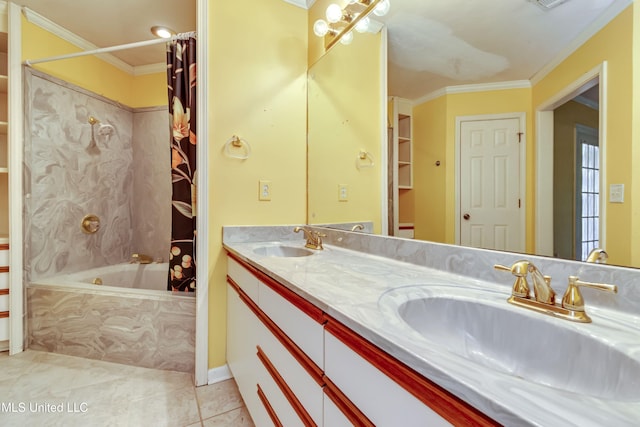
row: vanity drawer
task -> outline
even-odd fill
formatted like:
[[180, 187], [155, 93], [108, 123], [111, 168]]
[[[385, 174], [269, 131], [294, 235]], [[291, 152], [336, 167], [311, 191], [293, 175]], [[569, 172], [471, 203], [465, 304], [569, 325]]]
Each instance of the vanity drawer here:
[[227, 257], [227, 274], [242, 290], [251, 300], [257, 303], [258, 301], [258, 292], [259, 282], [257, 278], [237, 261], [231, 257]]
[[9, 339], [9, 318], [7, 317], [0, 317], [0, 341], [5, 341]]
[[9, 310], [9, 294], [3, 294], [0, 290], [0, 312], [10, 311]]
[[259, 337], [259, 346], [263, 355], [267, 357], [274, 368], [300, 404], [306, 414], [318, 425], [322, 425], [323, 415], [323, 384], [322, 371], [316, 367], [303, 367], [304, 361], [299, 361], [295, 355], [296, 349], [289, 350], [272, 332], [264, 323], [260, 328]]
[[0, 267], [0, 290], [9, 288], [9, 276], [8, 267], [4, 268]]
[[324, 366], [324, 357], [323, 324], [308, 315], [282, 296], [281, 293], [292, 292], [278, 284], [276, 286], [280, 287], [280, 293], [275, 291], [274, 287], [261, 282], [259, 290], [259, 305], [262, 310], [321, 370]]
[[4, 267], [9, 266], [9, 245], [6, 243], [0, 243], [0, 267]]

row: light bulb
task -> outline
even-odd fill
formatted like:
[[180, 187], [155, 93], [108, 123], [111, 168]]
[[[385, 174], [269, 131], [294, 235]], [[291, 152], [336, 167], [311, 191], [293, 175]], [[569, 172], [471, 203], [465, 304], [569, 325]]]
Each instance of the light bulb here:
[[378, 16], [383, 16], [387, 14], [390, 8], [390, 4], [389, 0], [383, 0], [374, 8], [373, 13]]
[[365, 17], [359, 21], [355, 26], [355, 30], [360, 33], [364, 33], [368, 31], [370, 22], [370, 19], [367, 17]]
[[338, 5], [334, 3], [329, 5], [326, 11], [326, 17], [328, 22], [332, 23], [336, 23], [340, 21], [343, 15], [342, 10], [339, 5]]
[[152, 27], [151, 28], [151, 33], [158, 37], [163, 38], [170, 38], [175, 35], [177, 35], [175, 31], [167, 27], [161, 26], [154, 26]]
[[328, 33], [329, 29], [329, 25], [324, 20], [320, 19], [318, 19], [314, 24], [313, 28], [314, 32], [315, 35], [319, 37], [323, 37]]
[[353, 40], [353, 35], [352, 31], [349, 31], [349, 32], [345, 34], [341, 37], [340, 42], [345, 45], [349, 45]]

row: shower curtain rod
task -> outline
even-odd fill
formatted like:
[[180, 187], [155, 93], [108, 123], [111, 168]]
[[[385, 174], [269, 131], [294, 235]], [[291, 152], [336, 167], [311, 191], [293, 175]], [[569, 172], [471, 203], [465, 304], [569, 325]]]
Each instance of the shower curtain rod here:
[[196, 32], [190, 32], [180, 33], [170, 38], [162, 39], [155, 39], [144, 41], [96, 49], [74, 53], [43, 58], [32, 60], [26, 60], [22, 63], [26, 65], [32, 65], [40, 63], [72, 58], [89, 55], [98, 54], [141, 47], [164, 43], [168, 43], [174, 41], [187, 38], [191, 36], [195, 36]]

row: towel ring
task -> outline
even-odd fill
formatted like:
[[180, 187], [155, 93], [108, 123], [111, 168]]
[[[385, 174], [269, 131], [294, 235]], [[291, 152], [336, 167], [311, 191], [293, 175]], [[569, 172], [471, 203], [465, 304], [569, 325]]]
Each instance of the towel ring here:
[[[225, 144], [225, 153], [228, 157], [240, 159], [244, 160], [249, 158], [251, 154], [251, 148], [249, 143], [245, 140], [235, 135], [233, 135]], [[237, 154], [238, 151], [243, 154]]]
[[370, 168], [374, 166], [374, 162], [373, 157], [370, 152], [363, 150], [361, 150], [358, 155], [356, 159], [356, 168], [359, 169], [366, 168]]

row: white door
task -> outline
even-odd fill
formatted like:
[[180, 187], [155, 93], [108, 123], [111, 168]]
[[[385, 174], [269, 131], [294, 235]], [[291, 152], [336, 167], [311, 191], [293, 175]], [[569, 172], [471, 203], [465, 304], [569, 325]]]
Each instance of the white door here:
[[524, 247], [521, 219], [520, 142], [522, 136], [519, 117], [501, 119], [460, 121], [460, 244], [473, 247], [522, 252]]

